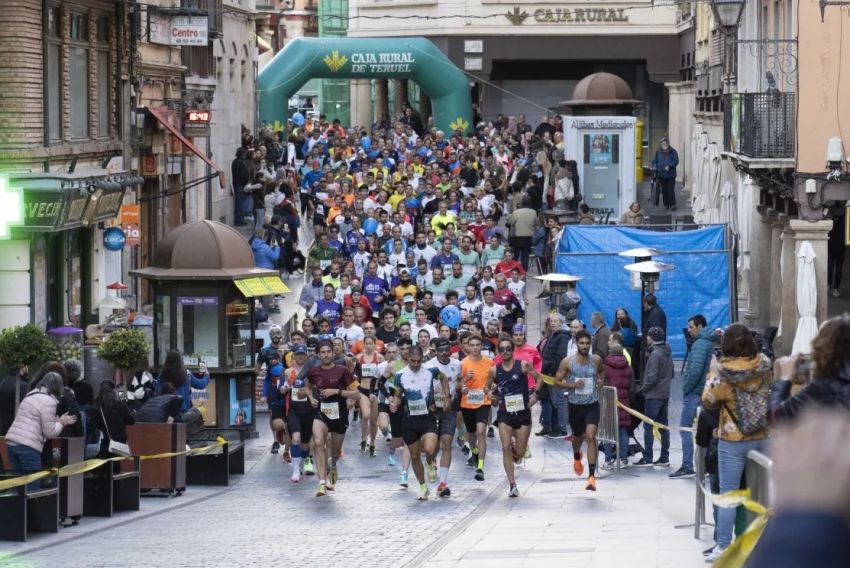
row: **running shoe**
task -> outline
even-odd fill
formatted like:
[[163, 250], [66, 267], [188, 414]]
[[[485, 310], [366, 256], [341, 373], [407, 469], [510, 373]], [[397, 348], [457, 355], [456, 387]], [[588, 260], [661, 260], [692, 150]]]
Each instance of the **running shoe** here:
[[673, 479], [686, 478], [691, 478], [695, 476], [695, 472], [693, 470], [682, 468], [673, 473], [669, 474], [669, 478]]
[[717, 560], [722, 556], [726, 549], [717, 545], [712, 550], [709, 554], [705, 555], [705, 561], [708, 563], [713, 563]]
[[328, 482], [327, 481], [325, 485], [327, 490], [332, 492], [335, 491], [335, 487], [332, 483]]
[[439, 497], [448, 497], [451, 495], [451, 491], [446, 482], [440, 482], [437, 488], [437, 493]]
[[420, 501], [427, 501], [429, 497], [430, 493], [430, 489], [425, 485], [420, 485], [418, 499]]
[[610, 459], [612, 460], [606, 460], [602, 466], [602, 469], [607, 470], [614, 470], [616, 467], [616, 463], [614, 459]]
[[577, 460], [574, 460], [573, 467], [574, 472], [576, 476], [581, 477], [584, 471], [584, 467], [582, 461], [583, 455], [581, 451], [579, 451], [579, 456]]
[[310, 476], [314, 475], [314, 469], [313, 462], [312, 458], [308, 457], [304, 459], [303, 471], [304, 469], [304, 474]]
[[376, 456], [376, 449], [374, 445], [369, 445], [368, 448], [369, 457], [371, 458], [375, 458]]
[[338, 479], [338, 472], [336, 467], [334, 467], [330, 469], [329, 479], [329, 483], [330, 485], [334, 485], [337, 483]]
[[291, 461], [291, 457], [289, 448], [287, 446], [284, 451], [282, 455], [282, 457], [283, 461], [290, 465]]
[[495, 436], [495, 432], [493, 426], [489, 426], [488, 428], [487, 435], [488, 438], [494, 438]]
[[544, 427], [539, 431], [535, 433], [535, 436], [547, 436], [550, 434], [551, 430], [547, 428]]
[[327, 490], [326, 483], [320, 481], [318, 489], [316, 493], [316, 497], [321, 497], [326, 495], [327, 494]]
[[665, 467], [669, 467], [670, 465], [669, 459], [665, 459], [659, 458], [658, 460], [654, 461], [652, 465], [654, 466]]
[[364, 453], [366, 452], [367, 444], [365, 440], [364, 440], [360, 442], [360, 447], [359, 445], [360, 451], [360, 452]]
[[596, 491], [596, 480], [595, 476], [589, 476], [587, 482], [585, 489], [589, 491]]
[[624, 469], [629, 467], [630, 463], [629, 465], [628, 459], [621, 459], [620, 462], [620, 469]]
[[277, 454], [279, 450], [280, 446], [279, 442], [275, 441], [272, 446], [271, 449], [270, 453], [275, 454]]
[[291, 481], [292, 483], [296, 483], [300, 482], [301, 478], [300, 472], [297, 471], [293, 473], [291, 477]]
[[477, 460], [478, 462], [477, 456], [474, 454], [470, 454], [470, 455], [466, 462], [467, 466], [471, 467], [475, 467], [477, 464]]
[[387, 459], [387, 463], [388, 467], [393, 467], [396, 465], [396, 461], [394, 455], [395, 454], [391, 452], [390, 454], [389, 452]]
[[646, 458], [641, 458], [641, 459], [633, 464], [632, 465], [636, 467], [652, 467], [653, 463], [652, 462], [645, 459]]
[[406, 489], [408, 488], [408, 472], [406, 471], [402, 471], [400, 475], [399, 485], [402, 487]]
[[477, 481], [484, 481], [484, 473], [483, 469], [477, 468], [475, 474], [474, 479]]
[[432, 463], [426, 463], [426, 469], [429, 483], [435, 483], [438, 479], [438, 474], [437, 467]]
[[470, 453], [471, 449], [468, 443], [465, 443], [462, 447], [462, 452], [464, 455], [468, 455]]
[[511, 498], [515, 498], [519, 497], [519, 492], [518, 488], [516, 484], [512, 484], [509, 491], [509, 497]]
[[524, 458], [526, 459], [530, 459], [532, 458], [532, 454], [531, 450], [529, 446], [527, 446], [525, 451]]

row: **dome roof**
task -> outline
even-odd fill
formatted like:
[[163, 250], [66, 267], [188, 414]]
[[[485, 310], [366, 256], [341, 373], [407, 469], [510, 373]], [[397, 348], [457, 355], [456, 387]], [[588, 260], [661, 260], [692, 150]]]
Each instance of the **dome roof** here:
[[172, 231], [159, 242], [151, 266], [131, 273], [147, 278], [180, 280], [195, 279], [231, 280], [275, 272], [256, 268], [253, 252], [245, 237], [232, 227], [216, 221], [203, 220], [198, 222], [182, 225]]
[[621, 78], [611, 73], [599, 72], [587, 76], [580, 81], [573, 90], [572, 99], [563, 103], [570, 106], [593, 105], [599, 106], [609, 105], [635, 104], [641, 102], [633, 98], [631, 87]]

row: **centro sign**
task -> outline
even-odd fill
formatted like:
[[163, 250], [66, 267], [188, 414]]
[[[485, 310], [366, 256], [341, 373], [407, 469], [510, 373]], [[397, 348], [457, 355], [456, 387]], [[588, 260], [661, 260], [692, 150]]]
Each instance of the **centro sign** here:
[[151, 42], [164, 45], [181, 46], [203, 46], [208, 45], [208, 29], [209, 25], [207, 16], [173, 16], [159, 13], [149, 15], [149, 37]]

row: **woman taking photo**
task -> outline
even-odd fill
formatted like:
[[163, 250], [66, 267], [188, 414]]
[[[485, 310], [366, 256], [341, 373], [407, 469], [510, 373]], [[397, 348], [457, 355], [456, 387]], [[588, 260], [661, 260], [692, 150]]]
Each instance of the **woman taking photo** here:
[[[761, 353], [750, 331], [743, 324], [733, 324], [726, 329], [721, 340], [721, 359], [712, 363], [702, 396], [702, 404], [706, 410], [719, 409], [720, 413], [718, 432], [718, 461], [720, 494], [739, 489], [749, 450], [763, 451], [768, 437], [768, 401], [772, 380], [772, 366], [770, 360]], [[707, 560], [716, 560], [731, 543], [736, 513], [736, 508], [721, 508], [718, 513], [716, 536], [716, 545], [708, 555]]]
[[[76, 416], [66, 413], [57, 418], [56, 411], [64, 386], [62, 377], [54, 372], [48, 372], [43, 377], [37, 387], [25, 396], [18, 409], [13, 422], [5, 437], [11, 469], [15, 473], [22, 475], [41, 471], [42, 461], [41, 456], [45, 441], [60, 435], [64, 427], [76, 424]], [[28, 490], [38, 490], [41, 484], [41, 480], [28, 484]]]

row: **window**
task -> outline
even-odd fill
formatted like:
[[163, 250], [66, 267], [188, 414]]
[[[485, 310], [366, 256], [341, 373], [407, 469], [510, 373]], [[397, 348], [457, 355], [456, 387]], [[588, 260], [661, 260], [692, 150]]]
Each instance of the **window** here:
[[45, 13], [45, 82], [45, 114], [46, 136], [48, 142], [62, 140], [62, 116], [61, 61], [61, 41], [60, 37], [61, 21], [60, 9], [56, 6], [49, 6]]
[[70, 32], [71, 46], [69, 51], [70, 93], [70, 134], [73, 139], [89, 138], [89, 102], [90, 98], [89, 85], [89, 63], [90, 49], [87, 14], [81, 13], [70, 13]]
[[193, 15], [208, 15], [208, 20], [209, 38], [214, 39], [223, 35], [223, 11], [222, 0], [182, 0], [182, 7], [192, 11]]
[[208, 296], [196, 297], [178, 296], [177, 301], [177, 317], [176, 321], [177, 341], [177, 348], [183, 355], [184, 364], [194, 366], [203, 361], [211, 368], [219, 368], [218, 329], [218, 298]]
[[111, 34], [110, 17], [101, 15], [97, 20], [97, 96], [96, 100], [97, 108], [97, 137], [106, 138], [110, 136], [110, 131], [113, 105], [111, 89], [112, 84], [111, 53]]
[[205, 46], [182, 46], [182, 62], [187, 68], [187, 74], [202, 77], [213, 77], [214, 71], [212, 49], [209, 45]]

